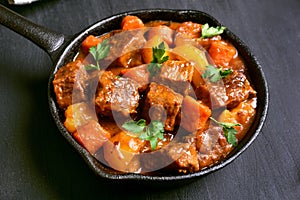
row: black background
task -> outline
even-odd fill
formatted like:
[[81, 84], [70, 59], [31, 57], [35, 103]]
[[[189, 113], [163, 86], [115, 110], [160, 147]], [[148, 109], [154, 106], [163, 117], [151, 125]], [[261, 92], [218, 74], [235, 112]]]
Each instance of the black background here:
[[262, 132], [252, 145], [239, 157], [233, 163], [218, 171], [198, 179], [187, 185], [168, 188], [150, 188], [146, 186], [139, 188], [128, 188], [126, 184], [109, 184], [105, 181], [96, 177], [79, 156], [70, 146], [60, 134], [53, 121], [48, 108], [47, 97], [47, 83], [52, 64], [47, 54], [27, 40], [4, 27], [0, 25], [0, 199], [90, 199], [94, 198], [101, 199], [249, 199], [300, 199], [300, 108], [299, 104], [300, 96], [300, 0], [294, 0], [180, 0], [129, 0], [125, 1], [115, 0], [45, 0], [25, 6], [9, 6], [6, 1], [0, 0], [0, 2], [34, 22], [67, 35], [75, 34], [95, 22], [105, 17], [121, 12], [138, 9], [149, 8], [197, 9], [212, 15], [242, 39], [250, 48], [257, 57], [262, 66], [268, 81], [270, 92], [270, 104], [268, 116]]

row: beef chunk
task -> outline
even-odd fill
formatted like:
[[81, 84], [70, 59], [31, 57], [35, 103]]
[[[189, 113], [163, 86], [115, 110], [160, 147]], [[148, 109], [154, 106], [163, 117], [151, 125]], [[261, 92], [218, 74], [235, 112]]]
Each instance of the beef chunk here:
[[200, 38], [201, 34], [202, 25], [197, 23], [195, 23], [188, 21], [190, 22], [185, 22], [179, 25], [178, 29], [177, 27], [177, 32], [178, 32], [176, 36], [182, 36], [187, 37], [192, 39], [193, 38]]
[[228, 143], [224, 135], [223, 136], [223, 131], [221, 127], [219, 126], [211, 126], [210, 128], [203, 132], [202, 131], [198, 131], [196, 135], [196, 147], [198, 151], [198, 156], [200, 168], [204, 168], [214, 164], [220, 160], [226, 157], [228, 153], [232, 150], [232, 146]]
[[237, 71], [245, 74], [247, 72], [246, 68], [245, 63], [241, 57], [237, 56], [237, 57], [232, 59], [229, 64], [228, 67], [229, 68], [235, 71]]
[[161, 73], [157, 75], [158, 76], [154, 79], [158, 82], [162, 84], [166, 85], [171, 88], [176, 92], [186, 95], [191, 85], [190, 83], [191, 83], [193, 76], [194, 71], [194, 67], [192, 63], [185, 61], [177, 61], [171, 60], [162, 64], [161, 71]]
[[220, 35], [216, 35], [218, 36], [215, 36], [208, 38], [197, 39], [196, 42], [197, 44], [201, 46], [207, 51], [208, 51], [212, 43], [212, 42], [216, 41], [220, 41], [221, 40], [221, 36]]
[[224, 84], [226, 91], [226, 92], [228, 99], [226, 102], [228, 108], [232, 108], [236, 106], [241, 102], [244, 100], [249, 99], [247, 98], [256, 96], [256, 93], [251, 86], [245, 75], [241, 73], [235, 72], [232, 73], [232, 74], [224, 79]]
[[140, 97], [138, 91], [138, 85], [135, 81], [128, 78], [117, 78], [113, 73], [109, 71], [105, 71], [99, 78], [99, 82], [95, 98], [95, 104], [98, 112], [102, 115], [107, 116], [111, 116], [113, 111], [120, 112], [126, 116], [132, 113], [136, 113], [136, 109], [139, 104], [139, 99]]
[[188, 43], [195, 41], [200, 38], [201, 34], [202, 25], [197, 23], [189, 22], [186, 22], [182, 23], [177, 27], [175, 37], [175, 42], [176, 46], [182, 45]]
[[207, 80], [206, 84], [196, 89], [196, 92], [198, 99], [210, 99], [213, 108], [226, 107], [230, 109], [236, 106], [241, 102], [249, 98], [256, 96], [256, 93], [251, 86], [245, 75], [236, 71], [232, 71], [234, 72], [222, 80], [215, 83], [208, 82]]
[[56, 99], [58, 104], [61, 109], [66, 109], [69, 105], [80, 102], [85, 101], [86, 98], [85, 93], [85, 87], [86, 87], [85, 83], [88, 78], [88, 76], [83, 64], [79, 61], [75, 61], [75, 62], [68, 63], [67, 65], [60, 68], [56, 73], [53, 81], [54, 91], [56, 95]]
[[183, 96], [177, 93], [176, 93], [171, 89], [169, 87], [152, 82], [149, 87], [149, 90], [146, 96], [146, 97], [143, 114], [147, 121], [148, 120], [158, 120], [164, 122], [165, 120], [165, 130], [170, 131], [174, 130], [175, 121], [177, 116], [180, 111], [180, 109], [182, 102]]
[[129, 78], [136, 81], [140, 86], [139, 91], [141, 91], [142, 92], [146, 90], [149, 82], [150, 74], [146, 67], [149, 65], [144, 64], [137, 67], [132, 68], [123, 70], [121, 73], [123, 74], [123, 77]]
[[176, 160], [167, 168], [171, 169], [170, 168], [182, 173], [191, 173], [199, 171], [199, 166], [198, 155], [195, 142], [195, 138], [189, 138], [188, 141], [184, 142], [173, 142], [169, 144], [168, 149], [168, 154], [171, 159]]
[[167, 144], [153, 154], [149, 154], [147, 153], [140, 156], [141, 166], [145, 171], [161, 170], [160, 172], [174, 173], [178, 174], [178, 172], [183, 173], [191, 173], [199, 171], [199, 165], [194, 133], [193, 135], [175, 138], [170, 143], [168, 140]]
[[144, 45], [146, 41], [143, 35], [144, 33], [143, 31], [139, 30], [133, 30], [129, 31], [123, 31], [112, 36], [109, 40], [110, 47], [110, 51], [109, 55], [104, 59], [107, 61], [112, 62], [123, 67], [132, 67], [143, 64], [142, 63], [142, 59], [139, 52], [140, 50]]

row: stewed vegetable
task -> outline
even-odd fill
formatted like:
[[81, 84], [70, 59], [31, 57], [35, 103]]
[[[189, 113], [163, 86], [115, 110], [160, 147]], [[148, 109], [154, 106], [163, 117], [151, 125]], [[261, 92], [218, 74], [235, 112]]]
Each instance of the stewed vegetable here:
[[243, 138], [251, 124], [256, 112], [256, 92], [252, 87], [247, 75], [247, 66], [237, 50], [231, 43], [221, 36], [226, 27], [212, 27], [207, 24], [202, 24], [191, 22], [152, 21], [145, 23], [136, 16], [126, 16], [120, 25], [120, 29], [98, 36], [89, 35], [82, 43], [81, 48], [74, 60], [59, 69], [56, 73], [53, 82], [53, 86], [58, 106], [65, 113], [64, 125], [76, 141], [80, 144], [100, 162], [118, 171], [137, 173], [193, 173], [217, 163], [226, 157]]

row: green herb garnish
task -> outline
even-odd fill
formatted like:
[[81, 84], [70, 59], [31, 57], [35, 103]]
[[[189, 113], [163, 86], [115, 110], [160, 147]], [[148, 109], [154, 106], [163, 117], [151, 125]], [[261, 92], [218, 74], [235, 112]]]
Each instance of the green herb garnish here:
[[135, 134], [142, 140], [146, 140], [150, 142], [151, 149], [154, 150], [156, 149], [158, 141], [158, 139], [164, 139], [163, 132], [164, 134], [164, 124], [161, 122], [156, 120], [152, 122], [147, 126], [146, 123], [147, 122], [143, 119], [138, 120], [140, 121], [135, 121], [133, 120], [126, 122], [122, 125], [123, 128], [130, 132]]
[[142, 119], [138, 120], [140, 121], [135, 121], [133, 120], [126, 122], [122, 125], [123, 128], [130, 132], [135, 134], [139, 134], [142, 133], [147, 125], [146, 124], [146, 120]]
[[221, 126], [223, 130], [225, 138], [226, 138], [228, 143], [234, 146], [236, 146], [238, 141], [236, 137], [237, 131], [234, 127], [237, 126], [241, 126], [241, 124], [237, 123], [220, 122], [215, 119], [212, 117], [209, 118], [217, 124]]
[[208, 23], [207, 23], [202, 26], [201, 35], [201, 39], [205, 38], [209, 38], [223, 33], [226, 28], [227, 27], [221, 26], [213, 27], [209, 27]]
[[153, 76], [158, 72], [161, 67], [161, 64], [169, 59], [169, 56], [164, 56], [165, 52], [165, 46], [164, 42], [162, 42], [156, 47], [152, 47], [152, 53], [153, 57], [151, 62], [148, 66], [147, 69], [150, 73], [151, 76]]
[[232, 73], [232, 70], [230, 69], [222, 70], [221, 68], [217, 68], [211, 65], [206, 66], [207, 69], [205, 71], [202, 75], [203, 78], [209, 78], [211, 82], [216, 82], [221, 79], [226, 77]]
[[103, 42], [98, 44], [97, 46], [94, 46], [89, 49], [90, 54], [92, 55], [95, 61], [95, 64], [90, 64], [86, 66], [85, 67], [86, 70], [94, 70], [92, 69], [100, 70], [99, 61], [105, 58], [109, 53], [110, 49], [110, 45], [108, 44], [108, 40], [103, 40]]

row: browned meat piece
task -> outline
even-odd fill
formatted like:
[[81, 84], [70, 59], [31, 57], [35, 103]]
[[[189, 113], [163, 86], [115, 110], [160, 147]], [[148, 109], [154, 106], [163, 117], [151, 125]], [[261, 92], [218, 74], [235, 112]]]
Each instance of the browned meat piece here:
[[176, 93], [171, 89], [169, 87], [152, 82], [149, 87], [149, 90], [146, 96], [146, 97], [143, 114], [145, 119], [149, 121], [150, 120], [158, 120], [164, 122], [165, 120], [165, 130], [170, 131], [174, 130], [175, 121], [177, 116], [180, 111], [180, 109], [182, 102], [183, 96], [177, 93]]
[[193, 173], [199, 171], [199, 166], [198, 155], [194, 138], [191, 138], [187, 140], [189, 141], [183, 142], [173, 142], [168, 145], [168, 154], [171, 159], [175, 160], [175, 162], [171, 164], [168, 168], [173, 169], [181, 173]]
[[228, 67], [229, 68], [235, 71], [241, 72], [242, 73], [246, 73], [246, 67], [244, 62], [242, 58], [238, 56], [237, 57], [232, 59], [229, 64]]
[[144, 64], [137, 67], [126, 69], [125, 69], [121, 72], [123, 75], [123, 77], [129, 78], [136, 81], [140, 86], [139, 90], [141, 91], [141, 92], [146, 90], [149, 83], [150, 74], [146, 67], [149, 65]]
[[197, 23], [189, 22], [184, 22], [177, 28], [177, 32], [178, 32], [176, 35], [177, 37], [180, 36], [191, 38], [200, 38], [201, 34], [202, 25]]
[[55, 75], [53, 82], [54, 90], [56, 97], [57, 102], [60, 108], [63, 109], [67, 108], [69, 105], [80, 102], [85, 101], [86, 98], [85, 93], [85, 87], [86, 87], [85, 83], [88, 78], [88, 76], [84, 66], [80, 61], [77, 61], [69, 63], [67, 65], [60, 68]]
[[250, 82], [249, 82], [244, 74], [236, 72], [233, 72], [232, 74], [224, 79], [224, 85], [226, 89], [226, 92], [228, 99], [226, 102], [228, 108], [232, 108], [236, 106], [241, 102], [244, 100], [249, 99], [247, 98], [256, 96], [256, 91], [251, 87]]
[[201, 46], [207, 51], [208, 51], [210, 47], [212, 42], [215, 41], [219, 41], [221, 40], [221, 36], [219, 35], [209, 38], [205, 38], [199, 39], [199, 37], [196, 41], [197, 44]]
[[143, 64], [142, 63], [142, 59], [139, 52], [140, 50], [144, 45], [146, 41], [143, 35], [144, 33], [143, 31], [139, 30], [131, 30], [129, 31], [123, 31], [112, 36], [109, 40], [110, 48], [110, 52], [108, 55], [105, 59], [105, 60], [123, 67], [132, 67]]
[[185, 61], [179, 61], [169, 60], [162, 64], [161, 71], [162, 72], [155, 77], [155, 81], [171, 88], [176, 92], [186, 95], [191, 86], [191, 82], [193, 77], [194, 70], [194, 66], [192, 63]]
[[177, 27], [175, 36], [174, 41], [175, 41], [175, 45], [178, 46], [183, 45], [189, 43], [197, 43], [197, 40], [200, 38], [201, 34], [202, 25], [197, 23], [189, 22], [184, 22]]
[[251, 86], [245, 75], [236, 71], [232, 71], [234, 72], [222, 80], [215, 83], [208, 82], [207, 80], [206, 84], [196, 89], [196, 94], [199, 99], [210, 99], [213, 108], [226, 107], [229, 109], [233, 108], [243, 101], [249, 98], [256, 96], [256, 93]]
[[201, 131], [197, 132], [196, 137], [196, 146], [199, 153], [198, 154], [199, 164], [201, 169], [207, 167], [214, 164], [224, 158], [225, 158], [228, 153], [232, 150], [232, 146], [228, 143], [224, 135], [223, 136], [223, 131], [221, 127], [218, 126], [216, 127], [211, 126], [209, 129], [204, 132]]
[[136, 109], [139, 104], [139, 99], [140, 97], [138, 91], [138, 85], [135, 81], [128, 78], [117, 78], [113, 73], [109, 71], [105, 71], [99, 78], [99, 82], [95, 98], [95, 104], [98, 112], [105, 116], [111, 116], [113, 111], [120, 112], [126, 116], [132, 113], [136, 113]]

